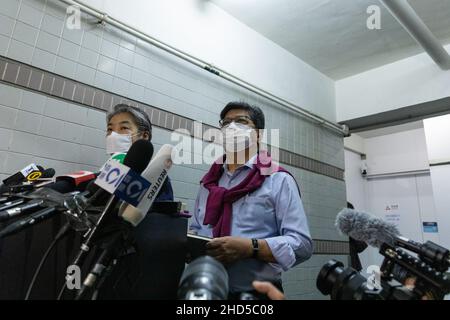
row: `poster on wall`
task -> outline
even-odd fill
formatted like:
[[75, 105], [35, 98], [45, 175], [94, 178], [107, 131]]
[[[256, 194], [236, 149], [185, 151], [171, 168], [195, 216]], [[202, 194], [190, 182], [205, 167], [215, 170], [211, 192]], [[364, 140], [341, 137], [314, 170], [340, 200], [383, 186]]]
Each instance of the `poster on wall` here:
[[423, 222], [423, 232], [428, 233], [438, 233], [438, 227], [437, 222]]
[[392, 205], [386, 205], [385, 208], [385, 221], [389, 222], [397, 226], [399, 226], [401, 218], [400, 212], [398, 211], [399, 207], [399, 205], [398, 204], [394, 204]]

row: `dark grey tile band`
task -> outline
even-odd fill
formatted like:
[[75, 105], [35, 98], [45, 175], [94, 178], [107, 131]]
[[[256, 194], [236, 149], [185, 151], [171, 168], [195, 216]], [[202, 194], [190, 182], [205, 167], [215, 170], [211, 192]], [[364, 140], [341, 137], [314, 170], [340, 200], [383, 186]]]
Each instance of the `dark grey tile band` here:
[[314, 254], [325, 255], [349, 255], [349, 242], [345, 241], [324, 240], [320, 239], [315, 239], [313, 240], [314, 246]]
[[439, 166], [450, 165], [450, 160], [443, 160], [445, 161], [431, 162], [429, 164], [430, 168], [432, 166]]
[[[188, 130], [193, 137], [194, 135], [194, 120], [165, 110], [100, 89], [58, 75], [2, 56], [0, 56], [0, 81], [29, 89], [72, 102], [107, 111], [111, 110], [113, 106], [119, 103], [124, 103], [141, 107], [147, 112], [151, 120], [152, 125], [169, 130], [184, 129]], [[295, 167], [340, 180], [344, 180], [344, 170], [334, 166], [279, 148], [279, 162], [285, 164]], [[215, 127], [209, 125], [203, 124], [202, 133], [207, 130]]]

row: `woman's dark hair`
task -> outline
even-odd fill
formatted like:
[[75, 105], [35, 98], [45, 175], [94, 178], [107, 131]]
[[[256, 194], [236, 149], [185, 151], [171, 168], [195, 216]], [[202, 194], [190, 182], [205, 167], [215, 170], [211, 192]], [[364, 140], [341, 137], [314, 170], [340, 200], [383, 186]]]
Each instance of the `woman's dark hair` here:
[[151, 140], [152, 128], [151, 122], [147, 114], [141, 109], [137, 107], [132, 106], [125, 104], [119, 104], [114, 107], [113, 111], [107, 114], [107, 124], [111, 119], [111, 118], [118, 114], [123, 113], [129, 113], [132, 117], [135, 123], [138, 128], [138, 132], [141, 133], [148, 132], [149, 136], [149, 140]]

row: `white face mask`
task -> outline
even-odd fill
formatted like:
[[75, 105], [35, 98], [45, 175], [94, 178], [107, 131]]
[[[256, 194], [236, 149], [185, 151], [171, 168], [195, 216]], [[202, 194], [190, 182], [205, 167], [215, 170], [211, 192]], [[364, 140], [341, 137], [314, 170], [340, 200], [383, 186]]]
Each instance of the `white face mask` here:
[[133, 135], [129, 134], [118, 134], [117, 132], [113, 131], [112, 130], [111, 134], [106, 137], [106, 150], [107, 154], [122, 153], [127, 153], [130, 148], [132, 144], [132, 141]]
[[233, 122], [222, 129], [224, 140], [224, 147], [226, 152], [239, 152], [244, 150], [254, 145], [256, 141], [253, 137], [254, 133], [254, 129], [252, 127], [237, 123]]

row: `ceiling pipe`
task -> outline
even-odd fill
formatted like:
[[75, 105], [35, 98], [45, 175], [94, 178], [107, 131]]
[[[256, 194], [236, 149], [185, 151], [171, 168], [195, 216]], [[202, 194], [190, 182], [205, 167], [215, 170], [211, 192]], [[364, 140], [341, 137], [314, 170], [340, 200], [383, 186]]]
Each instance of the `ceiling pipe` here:
[[248, 90], [266, 98], [271, 101], [276, 103], [293, 112], [302, 116], [307, 119], [319, 124], [325, 128], [338, 133], [344, 136], [348, 136], [349, 132], [348, 127], [328, 120], [303, 108], [288, 101], [231, 74], [226, 71], [190, 54], [163, 42], [147, 34], [124, 22], [114, 18], [103, 12], [79, 0], [59, 0], [69, 5], [77, 6], [84, 12], [99, 19], [99, 22], [109, 24], [153, 45], [192, 64], [231, 82]]
[[444, 70], [450, 70], [450, 56], [438, 39], [437, 39], [411, 6], [406, 0], [379, 0], [388, 10], [393, 16], [405, 29], [424, 49], [440, 68]]

